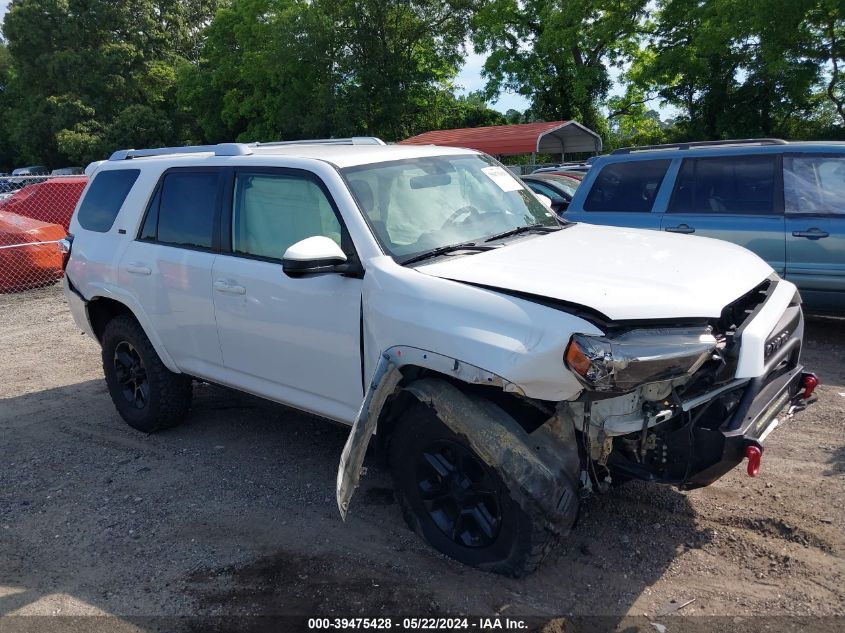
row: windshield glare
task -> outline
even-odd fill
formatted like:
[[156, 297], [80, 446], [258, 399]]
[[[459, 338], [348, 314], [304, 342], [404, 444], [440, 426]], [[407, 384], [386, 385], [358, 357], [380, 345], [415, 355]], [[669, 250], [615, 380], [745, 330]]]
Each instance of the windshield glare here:
[[508, 171], [485, 155], [469, 154], [419, 158], [360, 166], [344, 169], [352, 192], [385, 250], [394, 257], [405, 258], [440, 247], [478, 240], [522, 226], [540, 224], [555, 227], [558, 223], [551, 211], [543, 205]]

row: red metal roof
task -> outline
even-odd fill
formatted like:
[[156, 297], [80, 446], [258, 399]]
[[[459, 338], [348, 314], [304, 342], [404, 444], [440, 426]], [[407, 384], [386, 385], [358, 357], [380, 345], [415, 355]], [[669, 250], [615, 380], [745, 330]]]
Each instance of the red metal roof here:
[[568, 152], [598, 152], [601, 148], [601, 141], [597, 134], [574, 121], [555, 121], [521, 124], [431, 131], [403, 140], [399, 144], [432, 145], [440, 145], [475, 149], [493, 155], [509, 155], [539, 152], [559, 153]]

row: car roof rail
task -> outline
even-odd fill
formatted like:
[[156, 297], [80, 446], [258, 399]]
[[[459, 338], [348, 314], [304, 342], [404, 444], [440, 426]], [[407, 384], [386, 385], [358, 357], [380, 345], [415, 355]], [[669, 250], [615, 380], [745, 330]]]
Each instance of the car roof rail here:
[[220, 143], [215, 145], [205, 145], [174, 147], [165, 147], [139, 150], [133, 149], [118, 150], [110, 156], [109, 161], [116, 161], [127, 160], [137, 158], [184, 154], [205, 153], [212, 153], [216, 156], [239, 156], [248, 155], [252, 153], [249, 145], [242, 143]]
[[380, 138], [372, 136], [355, 136], [357, 137], [318, 139], [310, 139], [283, 141], [259, 142], [251, 144], [251, 146], [260, 147], [270, 147], [275, 146], [298, 145], [322, 144], [347, 145], [387, 145]]
[[623, 147], [615, 150], [610, 154], [617, 155], [628, 154], [647, 151], [674, 150], [687, 150], [699, 148], [739, 146], [750, 145], [787, 145], [788, 141], [776, 138], [759, 138], [755, 139], [742, 139], [687, 142], [642, 146]]

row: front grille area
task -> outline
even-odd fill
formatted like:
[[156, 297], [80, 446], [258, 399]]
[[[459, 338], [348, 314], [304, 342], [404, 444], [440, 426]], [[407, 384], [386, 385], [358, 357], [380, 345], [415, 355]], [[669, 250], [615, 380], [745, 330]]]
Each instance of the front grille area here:
[[774, 289], [774, 281], [767, 279], [750, 291], [724, 308], [719, 318], [714, 324], [714, 333], [718, 339], [720, 335], [724, 336], [729, 343], [748, 321], [753, 313], [763, 304]]
[[714, 335], [718, 342], [717, 351], [718, 358], [708, 361], [698, 370], [691, 381], [678, 392], [685, 397], [692, 397], [709, 391], [734, 379], [738, 363], [742, 329], [773, 292], [776, 283], [768, 279], [724, 308], [719, 318], [710, 323]]

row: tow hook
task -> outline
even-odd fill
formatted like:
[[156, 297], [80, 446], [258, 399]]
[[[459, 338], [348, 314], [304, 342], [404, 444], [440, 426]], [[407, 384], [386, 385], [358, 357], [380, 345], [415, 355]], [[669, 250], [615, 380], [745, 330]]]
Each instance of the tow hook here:
[[747, 473], [749, 477], [756, 477], [760, 469], [763, 451], [763, 447], [757, 444], [748, 444], [745, 448], [745, 456], [748, 460], [747, 469]]
[[805, 409], [808, 403], [809, 398], [813, 395], [814, 391], [821, 382], [816, 375], [810, 372], [803, 372], [801, 379], [801, 386], [803, 390], [796, 394], [791, 401], [787, 415], [790, 419], [796, 413]]
[[806, 400], [811, 397], [815, 389], [820, 383], [819, 379], [815, 374], [808, 372], [803, 372], [801, 383], [804, 390], [800, 395], [800, 399]]

